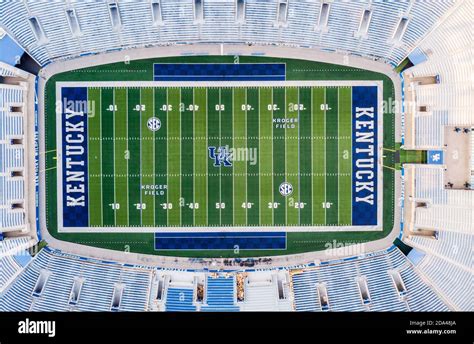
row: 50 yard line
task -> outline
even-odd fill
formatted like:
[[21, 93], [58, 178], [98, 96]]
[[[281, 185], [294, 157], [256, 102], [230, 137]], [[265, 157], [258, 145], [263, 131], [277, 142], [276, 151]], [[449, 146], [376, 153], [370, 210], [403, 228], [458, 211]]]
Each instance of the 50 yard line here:
[[[233, 86], [232, 91], [232, 136], [235, 137], [235, 127], [233, 121], [233, 117], [235, 109], [234, 107], [235, 105], [235, 91], [234, 93], [235, 88]], [[235, 203], [235, 182], [235, 177], [233, 172], [232, 175], [232, 193], [233, 203]], [[235, 204], [234, 205], [232, 212], [232, 221], [235, 226]]]

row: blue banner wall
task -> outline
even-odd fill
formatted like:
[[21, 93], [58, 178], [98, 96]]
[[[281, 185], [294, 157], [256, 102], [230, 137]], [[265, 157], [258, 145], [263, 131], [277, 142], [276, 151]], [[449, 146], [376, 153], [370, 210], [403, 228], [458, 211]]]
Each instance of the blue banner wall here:
[[62, 110], [61, 118], [62, 126], [62, 181], [63, 213], [63, 227], [88, 227], [88, 196], [87, 137], [87, 88], [83, 87], [66, 87], [61, 90]]
[[249, 250], [253, 249], [264, 250], [273, 250], [286, 249], [286, 232], [219, 232], [215, 233], [207, 232], [175, 232], [169, 233], [155, 233], [155, 250], [233, 250], [237, 247], [241, 250]]
[[352, 224], [357, 226], [372, 225], [377, 225], [377, 186], [378, 170], [377, 165], [378, 157], [377, 116], [377, 86], [358, 86], [352, 88], [352, 114], [353, 118], [352, 153], [352, 175], [352, 180], [353, 184], [352, 189]]
[[154, 63], [154, 81], [240, 81], [263, 80], [285, 80], [286, 74], [286, 65], [282, 63], [253, 63], [245, 64], [223, 63], [181, 64], [179, 63], [174, 64], [158, 63]]

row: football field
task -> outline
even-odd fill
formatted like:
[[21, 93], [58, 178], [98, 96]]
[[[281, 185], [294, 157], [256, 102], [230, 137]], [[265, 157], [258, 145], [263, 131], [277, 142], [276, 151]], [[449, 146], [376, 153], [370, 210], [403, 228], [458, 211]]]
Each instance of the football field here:
[[247, 83], [192, 83], [192, 87], [184, 84], [113, 82], [63, 83], [57, 85], [57, 97], [63, 100], [62, 110], [57, 112], [59, 159], [61, 163], [58, 169], [58, 218], [62, 232], [96, 231], [157, 231], [189, 228], [194, 230], [237, 229], [256, 227], [265, 230], [283, 227], [287, 230], [331, 229], [335, 226], [355, 230], [359, 227], [367, 230], [381, 225], [381, 207], [377, 180], [381, 175], [377, 154], [382, 126], [377, 114], [380, 98], [380, 85], [347, 82], [273, 83], [266, 85]]

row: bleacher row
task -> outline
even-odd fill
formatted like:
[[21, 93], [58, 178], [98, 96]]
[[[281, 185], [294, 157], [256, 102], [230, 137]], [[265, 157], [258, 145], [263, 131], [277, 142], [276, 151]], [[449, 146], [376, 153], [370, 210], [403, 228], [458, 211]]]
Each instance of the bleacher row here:
[[468, 269], [472, 269], [472, 265], [474, 241], [474, 236], [470, 233], [459, 233], [440, 230], [437, 234], [436, 238], [423, 236], [412, 236], [409, 240], [410, 243], [426, 251], [426, 250], [439, 256], [461, 265]]
[[427, 206], [421, 206], [416, 208], [415, 213], [414, 226], [421, 228], [440, 229], [470, 234], [474, 233], [474, 193], [468, 190], [447, 190], [444, 184], [443, 171], [442, 167], [414, 165], [415, 173], [415, 196], [413, 201], [425, 203]]
[[[321, 1], [241, 0], [153, 0], [149, 2], [86, 2], [48, 3], [31, 1], [23, 2], [0, 2], [1, 25], [42, 65], [54, 60], [98, 52], [141, 46], [175, 43], [210, 42], [282, 44], [342, 52], [378, 59], [397, 65], [419, 43], [421, 39], [453, 5], [455, 1], [373, 2], [369, 4], [361, 2], [327, 2], [324, 8]], [[361, 18], [365, 12], [369, 21], [367, 28], [360, 32]], [[286, 4], [283, 8], [284, 13], [279, 13], [280, 3]]]
[[[423, 275], [427, 277], [430, 282], [436, 287], [437, 291], [443, 294], [457, 310], [470, 311], [474, 310], [472, 285], [474, 276], [471, 263], [468, 268], [464, 268], [458, 265], [453, 264], [443, 258], [433, 254], [427, 254], [419, 264], [418, 269]], [[472, 248], [472, 238], [471, 240], [471, 250]]]
[[[395, 247], [363, 257], [359, 257], [333, 262], [324, 262], [314, 267], [304, 269], [243, 272], [245, 276], [243, 289], [238, 290], [237, 278], [241, 272], [211, 272], [164, 270], [143, 266], [106, 262], [65, 253], [47, 247], [37, 254], [10, 286], [0, 293], [0, 311], [143, 311], [152, 309], [154, 303], [161, 303], [165, 311], [276, 311], [281, 310], [312, 311], [368, 311], [449, 310], [439, 298], [421, 279], [416, 270], [402, 253]], [[324, 285], [327, 307], [322, 307], [320, 300], [321, 292], [318, 285]], [[163, 281], [162, 291], [158, 292], [157, 280]], [[202, 285], [204, 290], [198, 298], [198, 285]], [[365, 292], [360, 287], [359, 280], [365, 281]], [[157, 271], [161, 277], [157, 279], [152, 278]], [[391, 275], [398, 273], [399, 281]]]
[[24, 254], [24, 250], [30, 246], [31, 246], [31, 238], [27, 236], [12, 238], [7, 238], [0, 240], [0, 292], [5, 289], [12, 280], [22, 271], [25, 261], [29, 261], [29, 255]]
[[24, 134], [24, 124], [23, 105], [25, 101], [26, 92], [24, 87], [20, 85], [10, 85], [0, 84], [0, 191], [0, 232], [21, 229], [25, 224], [25, 211], [24, 207], [25, 199], [24, 187], [25, 183], [24, 176], [24, 148], [23, 144]]
[[428, 106], [428, 111], [423, 113], [417, 112], [415, 116], [415, 149], [423, 149], [442, 148], [444, 143], [443, 125], [469, 126], [473, 125], [472, 110], [474, 106], [472, 79], [472, 39], [470, 35], [470, 30], [466, 29], [472, 26], [472, 19], [470, 14], [474, 9], [473, 1], [464, 1], [432, 32], [422, 41], [418, 48], [428, 55], [428, 60], [408, 69], [405, 73], [418, 77], [438, 75], [440, 83], [432, 85], [413, 85], [414, 89], [416, 106]]
[[[327, 266], [321, 266], [292, 274], [293, 289], [295, 297], [295, 309], [303, 311], [321, 311], [325, 310], [344, 311], [411, 311], [410, 305], [416, 305], [415, 309], [422, 310], [442, 311], [447, 309], [443, 302], [421, 281], [403, 255], [397, 248], [393, 247], [386, 252], [381, 252], [365, 259], [354, 259]], [[400, 274], [404, 273], [406, 278], [401, 277], [404, 286], [398, 291], [395, 281], [391, 276], [391, 270]], [[358, 280], [365, 284], [365, 288], [359, 286]]]
[[[474, 192], [467, 190], [446, 190], [443, 167], [435, 167], [412, 165], [415, 171], [414, 200], [420, 205], [415, 208], [413, 221], [414, 231], [405, 237], [405, 242], [426, 253], [417, 267], [423, 278], [445, 297], [452, 307], [459, 310], [473, 310], [472, 284], [474, 273], [472, 264], [474, 236]], [[466, 29], [472, 27], [471, 13], [474, 9], [473, 1], [464, 1], [438, 26], [421, 42], [419, 49], [427, 55], [427, 60], [408, 69], [405, 74], [417, 78], [437, 75], [440, 83], [428, 85], [408, 85], [414, 88], [414, 96], [416, 110], [414, 124], [414, 149], [444, 149], [444, 125], [472, 127], [474, 123], [472, 115], [474, 104], [472, 80], [472, 41], [470, 30]], [[422, 107], [426, 108], [424, 112], [417, 111]]]

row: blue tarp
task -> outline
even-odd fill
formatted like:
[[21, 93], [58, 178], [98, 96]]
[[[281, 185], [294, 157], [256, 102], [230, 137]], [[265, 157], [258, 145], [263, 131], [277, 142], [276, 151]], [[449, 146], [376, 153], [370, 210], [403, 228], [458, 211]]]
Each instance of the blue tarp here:
[[407, 256], [407, 258], [414, 264], [412, 265], [417, 265], [422, 259], [425, 255], [423, 252], [417, 251], [417, 250], [413, 248]]
[[421, 49], [417, 48], [410, 53], [408, 57], [411, 62], [415, 65], [419, 64], [426, 61], [427, 60], [427, 56], [425, 54]]
[[19, 63], [20, 59], [24, 52], [24, 50], [6, 34], [0, 41], [0, 61], [10, 65], [14, 66]]

